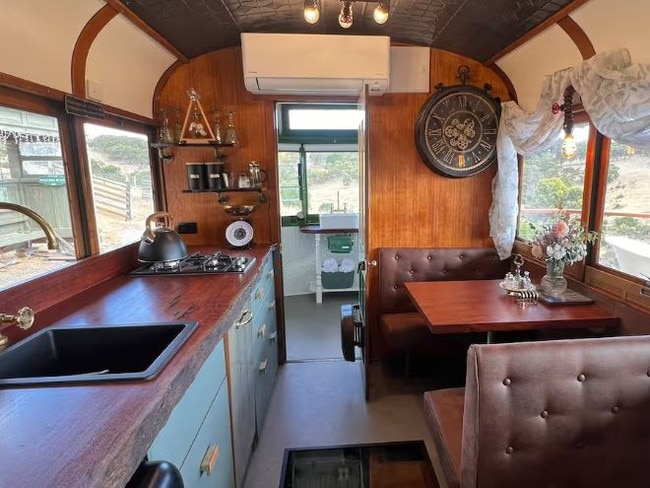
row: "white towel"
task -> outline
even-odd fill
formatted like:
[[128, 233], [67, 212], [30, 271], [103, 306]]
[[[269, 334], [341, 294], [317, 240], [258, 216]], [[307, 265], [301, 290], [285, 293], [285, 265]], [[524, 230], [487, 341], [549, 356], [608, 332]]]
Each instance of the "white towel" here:
[[322, 271], [325, 272], [330, 273], [339, 271], [338, 270], [338, 266], [337, 261], [333, 258], [328, 258], [323, 261], [322, 266]]
[[356, 268], [356, 264], [354, 260], [349, 258], [344, 258], [341, 262], [340, 266], [338, 268], [339, 271], [345, 273], [353, 272]]

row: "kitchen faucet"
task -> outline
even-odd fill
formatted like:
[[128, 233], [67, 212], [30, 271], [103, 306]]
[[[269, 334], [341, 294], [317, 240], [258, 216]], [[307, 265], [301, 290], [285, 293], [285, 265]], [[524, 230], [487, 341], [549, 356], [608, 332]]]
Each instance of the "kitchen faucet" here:
[[59, 246], [55, 232], [49, 223], [40, 215], [34, 211], [26, 207], [14, 203], [6, 202], [0, 202], [0, 209], [12, 210], [23, 214], [35, 221], [42, 229], [46, 236], [48, 243], [48, 249], [55, 250], [59, 248]]

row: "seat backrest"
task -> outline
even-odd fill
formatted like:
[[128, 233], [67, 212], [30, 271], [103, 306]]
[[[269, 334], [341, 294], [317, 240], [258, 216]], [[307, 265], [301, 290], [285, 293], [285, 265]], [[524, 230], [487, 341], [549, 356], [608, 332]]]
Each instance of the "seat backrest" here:
[[411, 312], [416, 310], [409, 297], [404, 286], [404, 282], [425, 281], [444, 281], [484, 279], [496, 279], [503, 278], [510, 269], [511, 264], [509, 259], [501, 261], [494, 248], [380, 248], [378, 253], [379, 291], [380, 296], [379, 303], [380, 314], [389, 313]]
[[474, 345], [469, 348], [464, 409], [460, 488], [563, 488], [567, 487], [612, 488], [644, 488], [650, 485], [650, 336], [627, 336], [606, 338], [482, 345]]

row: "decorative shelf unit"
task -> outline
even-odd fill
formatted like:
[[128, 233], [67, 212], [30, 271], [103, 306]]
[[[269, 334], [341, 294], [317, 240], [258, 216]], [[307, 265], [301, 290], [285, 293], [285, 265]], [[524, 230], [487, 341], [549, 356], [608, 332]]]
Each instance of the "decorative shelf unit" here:
[[[358, 285], [346, 288], [324, 288], [322, 278], [322, 265], [321, 242], [321, 235], [358, 234], [358, 228], [323, 228], [317, 225], [300, 226], [300, 232], [314, 235], [315, 257], [315, 290], [317, 304], [322, 304], [322, 299], [323, 293], [336, 292], [349, 292], [358, 290]], [[358, 264], [358, 242], [354, 242], [357, 246], [357, 250], [350, 253], [351, 256], [355, 256], [355, 260]]]

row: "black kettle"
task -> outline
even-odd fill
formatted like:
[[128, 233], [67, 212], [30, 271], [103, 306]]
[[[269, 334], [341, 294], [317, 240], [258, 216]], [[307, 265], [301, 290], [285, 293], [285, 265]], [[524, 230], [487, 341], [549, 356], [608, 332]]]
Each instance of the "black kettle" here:
[[171, 261], [183, 259], [188, 255], [186, 247], [180, 236], [169, 227], [162, 226], [158, 226], [156, 222], [158, 219], [165, 218], [167, 225], [171, 226], [171, 214], [164, 212], [158, 212], [148, 216], [146, 220], [146, 228], [142, 236], [139, 248], [138, 259], [141, 262], [154, 263], [152, 262]]

